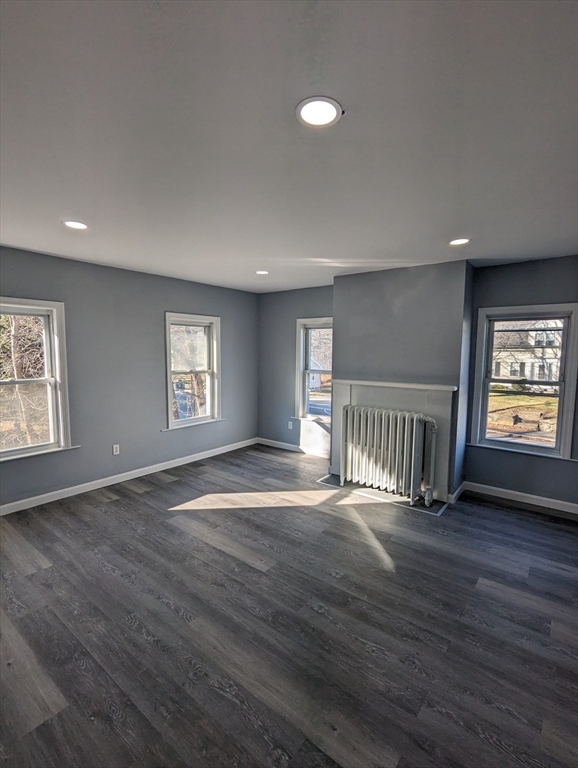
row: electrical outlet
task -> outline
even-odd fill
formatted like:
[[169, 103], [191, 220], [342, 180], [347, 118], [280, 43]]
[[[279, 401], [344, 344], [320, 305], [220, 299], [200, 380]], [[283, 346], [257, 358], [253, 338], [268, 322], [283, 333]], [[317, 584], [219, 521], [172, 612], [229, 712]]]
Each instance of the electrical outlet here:
[[291, 419], [288, 423], [288, 429], [291, 430], [292, 430], [293, 426]]
[[112, 449], [113, 456], [114, 455], [119, 455], [120, 453], [120, 445], [118, 444], [113, 444]]

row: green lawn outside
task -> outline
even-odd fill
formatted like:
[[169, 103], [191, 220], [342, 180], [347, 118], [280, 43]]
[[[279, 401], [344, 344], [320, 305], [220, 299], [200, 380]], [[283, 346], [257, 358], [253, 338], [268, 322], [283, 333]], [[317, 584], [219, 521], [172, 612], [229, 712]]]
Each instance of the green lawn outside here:
[[556, 436], [559, 400], [557, 396], [540, 393], [528, 393], [498, 390], [490, 392], [489, 396], [487, 420], [487, 437], [502, 437], [519, 440], [524, 442], [548, 445], [554, 444]]
[[516, 409], [527, 411], [532, 411], [538, 413], [543, 413], [544, 418], [556, 418], [558, 409], [558, 404], [559, 398], [553, 395], [535, 394], [501, 392], [491, 391], [489, 397], [489, 406], [488, 411], [491, 413], [507, 410]]

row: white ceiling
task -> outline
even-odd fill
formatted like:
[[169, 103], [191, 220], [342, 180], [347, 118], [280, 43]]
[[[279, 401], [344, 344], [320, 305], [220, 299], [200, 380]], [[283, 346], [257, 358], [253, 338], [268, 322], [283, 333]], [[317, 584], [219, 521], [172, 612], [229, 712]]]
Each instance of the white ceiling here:
[[[457, 259], [512, 260], [566, 255], [578, 251], [577, 196], [577, 2], [569, 1], [308, 0], [153, 1], [2, 0], [1, 243], [83, 260], [261, 292], [328, 284], [336, 274]], [[322, 94], [338, 99], [348, 114], [328, 129], [309, 129], [295, 119], [294, 106], [305, 97]], [[71, 217], [91, 226], [87, 232], [68, 231], [60, 222]], [[450, 248], [447, 241], [460, 235], [472, 238], [468, 247]], [[256, 277], [256, 269], [269, 269], [269, 276]]]

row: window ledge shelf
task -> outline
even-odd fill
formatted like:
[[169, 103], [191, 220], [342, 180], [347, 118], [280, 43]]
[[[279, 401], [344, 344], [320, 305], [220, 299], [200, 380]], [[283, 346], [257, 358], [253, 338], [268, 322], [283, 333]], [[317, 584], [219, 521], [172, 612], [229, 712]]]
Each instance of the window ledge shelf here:
[[331, 416], [312, 416], [306, 415], [304, 416], [294, 416], [290, 418], [293, 420], [312, 422], [331, 423]]
[[465, 444], [469, 447], [487, 449], [533, 456], [538, 456], [543, 458], [556, 459], [566, 461], [572, 461], [578, 463], [578, 459], [563, 456], [558, 453], [554, 453], [529, 450], [525, 450], [521, 447], [515, 446], [493, 445], [484, 443], [477, 443], [469, 442]]
[[71, 446], [59, 447], [42, 450], [32, 451], [15, 455], [0, 457], [0, 463], [36, 456], [47, 455], [81, 448], [80, 444], [75, 446]]
[[184, 428], [204, 425], [218, 422], [222, 422], [227, 419], [221, 418], [207, 418], [205, 419], [201, 419], [197, 421], [193, 421], [186, 423], [176, 425], [166, 428], [159, 430], [162, 432], [171, 432], [179, 430]]

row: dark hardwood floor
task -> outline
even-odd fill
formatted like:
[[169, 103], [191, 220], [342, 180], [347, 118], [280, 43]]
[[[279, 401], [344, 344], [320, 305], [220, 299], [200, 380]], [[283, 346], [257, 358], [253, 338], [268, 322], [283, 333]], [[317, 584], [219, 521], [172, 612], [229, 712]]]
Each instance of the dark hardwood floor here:
[[7, 516], [0, 521], [2, 554], [2, 697], [0, 766], [7, 768], [123, 768], [255, 766], [325, 768], [559, 768], [577, 765], [577, 526], [572, 522], [481, 503], [459, 502], [438, 518], [317, 484], [327, 461], [258, 446]]

